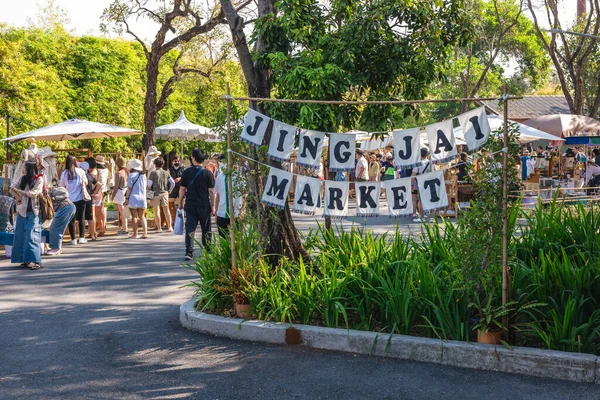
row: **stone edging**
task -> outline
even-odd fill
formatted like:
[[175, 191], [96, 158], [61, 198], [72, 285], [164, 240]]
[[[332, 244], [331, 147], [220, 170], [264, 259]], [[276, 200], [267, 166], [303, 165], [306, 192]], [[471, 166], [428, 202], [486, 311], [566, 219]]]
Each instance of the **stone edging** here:
[[267, 322], [223, 317], [194, 311], [195, 300], [191, 299], [180, 306], [180, 321], [185, 328], [214, 335], [243, 340], [279, 344], [300, 344], [320, 349], [389, 357], [422, 362], [428, 362], [459, 367], [519, 374], [578, 382], [600, 384], [600, 357], [592, 355], [519, 347], [515, 347], [511, 350], [504, 347], [456, 341], [449, 341], [400, 335], [379, 334], [371, 332]]

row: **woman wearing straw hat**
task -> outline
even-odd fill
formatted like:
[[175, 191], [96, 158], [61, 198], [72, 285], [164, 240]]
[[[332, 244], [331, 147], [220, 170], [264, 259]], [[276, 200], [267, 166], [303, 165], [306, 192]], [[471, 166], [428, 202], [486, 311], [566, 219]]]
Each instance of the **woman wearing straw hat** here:
[[116, 161], [116, 165], [118, 170], [115, 176], [115, 181], [111, 197], [111, 201], [116, 205], [121, 223], [121, 227], [117, 234], [120, 235], [127, 234], [128, 227], [127, 224], [128, 220], [125, 214], [125, 197], [129, 172], [127, 167], [125, 158], [119, 157]]
[[93, 201], [95, 219], [98, 230], [99, 231], [98, 236], [102, 237], [105, 236], [106, 230], [106, 223], [105, 200], [105, 195], [108, 190], [108, 178], [109, 172], [106, 166], [105, 158], [101, 155], [95, 156], [97, 174], [96, 178], [101, 185], [101, 189], [100, 193], [97, 197], [92, 199]]
[[125, 198], [125, 203], [130, 209], [132, 216], [133, 233], [131, 238], [137, 238], [138, 224], [141, 219], [143, 234], [140, 238], [147, 239], [147, 223], [145, 215], [145, 210], [147, 206], [146, 193], [147, 180], [145, 175], [143, 173], [143, 166], [140, 160], [135, 159], [130, 161], [130, 173], [128, 179], [128, 187]]

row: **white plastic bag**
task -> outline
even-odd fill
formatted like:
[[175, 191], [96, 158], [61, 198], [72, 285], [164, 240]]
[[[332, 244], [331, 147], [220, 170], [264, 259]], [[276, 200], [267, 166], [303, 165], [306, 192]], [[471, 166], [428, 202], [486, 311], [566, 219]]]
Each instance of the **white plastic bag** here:
[[184, 235], [184, 211], [182, 210], [177, 210], [177, 213], [175, 221], [174, 230], [174, 234], [177, 235]]

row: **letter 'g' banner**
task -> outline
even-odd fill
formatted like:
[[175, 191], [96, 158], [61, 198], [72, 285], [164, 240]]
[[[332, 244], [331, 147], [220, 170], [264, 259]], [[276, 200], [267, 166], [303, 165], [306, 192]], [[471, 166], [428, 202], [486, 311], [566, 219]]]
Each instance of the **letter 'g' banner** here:
[[379, 198], [381, 190], [381, 182], [370, 181], [370, 182], [355, 182], [357, 204], [356, 207], [356, 217], [375, 217], [379, 216]]
[[396, 169], [404, 169], [417, 167], [421, 165], [420, 140], [420, 128], [412, 128], [414, 129], [402, 130], [393, 132], [394, 152], [394, 158], [396, 166]]
[[385, 181], [386, 195], [388, 206], [389, 218], [395, 219], [409, 217], [413, 211], [413, 205], [411, 189], [411, 184], [412, 178], [410, 177]]
[[443, 171], [437, 171], [425, 174], [416, 176], [419, 192], [419, 198], [422, 204], [423, 210], [427, 211], [432, 210], [445, 209], [448, 205], [448, 200]]
[[485, 107], [480, 107], [480, 108], [470, 111], [457, 117], [463, 132], [469, 151], [473, 152], [482, 146], [487, 142], [491, 131], [486, 113], [485, 112]]
[[244, 127], [240, 139], [245, 142], [255, 147], [260, 147], [261, 145], [270, 121], [270, 118], [251, 109], [249, 109], [244, 119]]
[[348, 210], [349, 182], [325, 181], [325, 191], [324, 212], [323, 216], [327, 217], [328, 216], [334, 219], [341, 219], [347, 216]]
[[315, 169], [319, 167], [321, 160], [323, 145], [325, 138], [325, 133], [314, 131], [301, 129], [299, 137], [299, 147], [295, 164], [308, 169]]
[[261, 203], [273, 207], [284, 209], [293, 178], [293, 174], [291, 173], [277, 168], [271, 167], [262, 197]]
[[316, 213], [321, 186], [322, 183], [319, 179], [306, 176], [297, 176], [297, 181], [295, 190], [293, 212], [309, 215], [313, 215]]
[[355, 170], [356, 134], [347, 134], [331, 133], [329, 140], [329, 170], [334, 171]]

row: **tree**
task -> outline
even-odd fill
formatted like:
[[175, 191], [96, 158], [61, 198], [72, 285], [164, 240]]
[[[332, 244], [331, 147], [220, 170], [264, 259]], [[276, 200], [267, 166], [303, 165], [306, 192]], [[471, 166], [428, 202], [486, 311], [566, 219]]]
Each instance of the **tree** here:
[[[563, 31], [563, 26], [561, 22], [557, 0], [543, 0], [542, 7], [551, 28], [561, 32], [553, 32], [549, 35], [543, 31], [543, 22], [540, 18], [541, 11], [534, 4], [533, 0], [527, 0], [529, 8], [533, 18], [537, 34], [548, 53], [556, 70], [561, 87], [572, 114], [584, 115], [586, 107], [590, 116], [595, 116], [600, 108], [600, 85], [596, 84], [594, 93], [590, 93], [586, 105], [586, 95], [585, 68], [598, 45], [596, 39], [583, 36], [571, 37]], [[597, 36], [600, 30], [600, 0], [588, 0], [589, 12], [586, 16], [581, 16], [574, 29], [578, 29], [580, 33]], [[594, 77], [595, 82], [600, 83], [600, 74]]]

